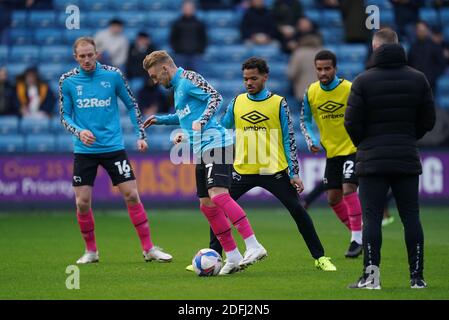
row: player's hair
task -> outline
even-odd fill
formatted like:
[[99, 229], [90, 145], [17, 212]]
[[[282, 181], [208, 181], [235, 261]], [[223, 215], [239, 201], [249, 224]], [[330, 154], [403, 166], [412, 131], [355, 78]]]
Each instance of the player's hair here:
[[374, 34], [373, 39], [374, 40], [380, 43], [381, 45], [386, 44], [398, 44], [398, 36], [396, 32], [390, 28], [383, 28], [378, 31]]
[[73, 47], [73, 51], [76, 55], [76, 50], [79, 45], [83, 43], [87, 43], [93, 45], [96, 52], [96, 47], [94, 39], [90, 37], [79, 37], [79, 39], [78, 37], [74, 43]]
[[252, 57], [248, 59], [242, 64], [242, 72], [246, 69], [258, 69], [259, 73], [264, 74], [268, 74], [269, 72], [269, 68], [267, 62], [262, 58], [256, 57]]
[[154, 51], [146, 56], [144, 60], [143, 61], [143, 68], [147, 71], [153, 66], [162, 63], [168, 63], [174, 65], [174, 62], [170, 55], [164, 50], [160, 50], [158, 51]]
[[316, 63], [317, 60], [331, 60], [334, 68], [336, 67], [337, 63], [337, 58], [335, 54], [332, 51], [328, 50], [321, 50], [315, 55], [314, 62]]

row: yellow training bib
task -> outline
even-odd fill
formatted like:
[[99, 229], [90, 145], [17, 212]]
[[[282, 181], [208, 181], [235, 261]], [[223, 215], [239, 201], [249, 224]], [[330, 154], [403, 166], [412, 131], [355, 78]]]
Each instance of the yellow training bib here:
[[319, 129], [321, 142], [327, 153], [327, 158], [332, 158], [338, 156], [348, 155], [356, 152], [356, 148], [353, 144], [344, 126], [344, 116], [347, 106], [347, 102], [350, 92], [352, 83], [343, 79], [333, 90], [327, 91], [321, 88], [319, 81], [312, 83], [308, 89], [307, 96], [313, 117]]
[[236, 134], [236, 147], [234, 165], [235, 170], [240, 174], [273, 174], [286, 169], [288, 165], [284, 150], [280, 117], [280, 110], [283, 97], [276, 95], [271, 95], [267, 99], [259, 101], [252, 100], [245, 94], [241, 94], [235, 99], [234, 110], [234, 114]]

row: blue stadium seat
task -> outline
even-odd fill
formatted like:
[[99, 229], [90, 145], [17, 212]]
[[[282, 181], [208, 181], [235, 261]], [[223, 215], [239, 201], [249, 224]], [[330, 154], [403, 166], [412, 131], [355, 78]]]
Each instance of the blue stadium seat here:
[[0, 136], [0, 153], [10, 153], [23, 152], [25, 148], [24, 149], [25, 145], [24, 138], [22, 135], [4, 135]]
[[366, 5], [366, 6], [370, 5], [374, 5], [378, 6], [381, 10], [382, 13], [386, 11], [381, 9], [392, 9], [392, 6], [389, 0], [369, 0]]
[[1, 135], [8, 134], [13, 134], [18, 133], [19, 124], [19, 120], [17, 116], [0, 116], [0, 133]]
[[37, 134], [35, 135], [27, 135], [25, 139], [25, 147], [27, 152], [54, 152], [56, 148], [55, 137], [53, 134]]
[[64, 127], [61, 122], [61, 120], [59, 116], [59, 112], [58, 111], [58, 116], [53, 117], [50, 121], [49, 127], [49, 131], [57, 135], [57, 136], [62, 135], [65, 133], [70, 136], [70, 135]]
[[27, 118], [23, 118], [20, 122], [20, 130], [22, 133], [31, 135], [36, 134], [40, 134], [49, 132], [50, 128], [50, 120], [45, 118], [39, 119]]
[[380, 19], [381, 25], [394, 26], [395, 26], [395, 19], [394, 15], [393, 10], [382, 10], [380, 14]]
[[214, 28], [209, 30], [209, 37], [212, 44], [221, 44], [226, 45], [235, 44], [239, 42], [240, 40], [240, 33], [237, 29], [231, 28]]
[[331, 29], [323, 29], [322, 28], [321, 33], [323, 37], [324, 43], [327, 47], [328, 44], [338, 44], [343, 42], [343, 30], [339, 28], [333, 28]]
[[439, 78], [437, 84], [437, 94], [440, 95], [449, 95], [449, 75], [444, 75]]
[[310, 9], [315, 7], [316, 5], [316, 0], [302, 0], [301, 3], [304, 9]]
[[[167, 28], [171, 26], [172, 24], [180, 15], [178, 12], [166, 11], [150, 11], [147, 16], [147, 24], [151, 27], [163, 28]], [[151, 29], [150, 32], [151, 34]]]
[[110, 7], [113, 9], [119, 11], [134, 11], [139, 10], [139, 8], [140, 0], [125, 0], [127, 1], [119, 0], [113, 0], [112, 2], [111, 0]]
[[157, 11], [162, 10], [175, 10], [179, 12], [179, 10], [181, 7], [183, 0], [152, 0], [150, 1], [143, 1], [142, 5], [145, 10]]
[[338, 64], [338, 72], [337, 74], [341, 77], [346, 79], [350, 81], [352, 81], [357, 75], [365, 70], [365, 67], [363, 62], [357, 63], [352, 62], [350, 63], [345, 63], [343, 62]]
[[145, 79], [140, 78], [136, 78], [128, 81], [130, 87], [135, 97], [136, 96], [137, 96], [139, 90], [143, 87], [145, 80]]
[[339, 48], [337, 54], [339, 60], [343, 62], [364, 62], [368, 53], [368, 49], [366, 45], [360, 44], [342, 44]]
[[170, 29], [166, 28], [158, 28], [150, 31], [151, 38], [152, 38], [154, 43], [158, 46], [160, 47], [164, 45], [169, 43], [169, 39]]
[[8, 73], [8, 79], [14, 82], [16, 77], [24, 72], [25, 70], [28, 66], [28, 64], [24, 63], [8, 63], [7, 67]]
[[309, 10], [305, 10], [305, 16], [307, 17], [315, 23], [318, 24], [320, 24], [321, 20], [321, 13], [319, 10], [313, 9], [307, 9]]
[[230, 45], [226, 46], [214, 45], [210, 45], [206, 50], [205, 54], [203, 55], [203, 59], [205, 62], [209, 62], [213, 63], [225, 61], [236, 62], [242, 62], [243, 60], [251, 55], [249, 48], [243, 45]]
[[449, 95], [442, 95], [437, 98], [438, 106], [438, 107], [449, 110]]
[[47, 63], [55, 63], [70, 62], [74, 61], [73, 58], [73, 52], [71, 46], [66, 46], [58, 45], [56, 46], [48, 46], [41, 48], [40, 55], [40, 60]]
[[[134, 132], [134, 127], [129, 117], [127, 111], [120, 119], [121, 126], [124, 134], [133, 134]], [[135, 137], [134, 139], [136, 139]]]
[[339, 58], [338, 55], [339, 45], [337, 44], [326, 44], [325, 47], [326, 50], [329, 50], [334, 53], [337, 54], [337, 59]]
[[68, 69], [66, 64], [52, 63], [41, 63], [39, 66], [39, 70], [40, 74], [44, 80], [49, 81], [56, 79], [59, 79], [63, 73], [67, 72], [71, 69], [69, 67]]
[[4, 45], [0, 45], [0, 64], [5, 64], [8, 59], [8, 46]]
[[124, 128], [123, 140], [124, 138], [125, 149], [128, 151], [137, 151], [137, 147], [136, 143], [137, 139], [136, 135], [131, 132], [133, 131], [125, 131], [125, 129]]
[[270, 73], [269, 73], [271, 78], [283, 78], [287, 76], [288, 63], [277, 62], [273, 62], [269, 64]]
[[22, 46], [14, 46], [11, 48], [10, 61], [15, 62], [20, 62], [30, 64], [34, 64], [38, 62], [39, 56], [39, 47], [37, 46], [26, 45]]
[[444, 37], [445, 39], [449, 39], [449, 26], [445, 26], [443, 30]]
[[105, 11], [110, 9], [109, 6], [110, 0], [94, 0], [96, 1], [88, 0], [81, 0], [80, 3], [80, 8], [81, 10], [94, 11]]
[[75, 29], [71, 30], [67, 29], [64, 30], [64, 36], [63, 36], [66, 43], [72, 45], [78, 37], [87, 36], [93, 37], [95, 34], [95, 29], [82, 28], [80, 29]]
[[432, 8], [421, 8], [419, 13], [420, 15], [420, 19], [426, 21], [429, 25], [434, 26], [438, 25], [440, 22], [438, 15], [436, 10]]
[[264, 58], [265, 59], [270, 63], [273, 61], [282, 61], [283, 55], [283, 54], [277, 45], [256, 45], [251, 47], [251, 51], [252, 55]]
[[11, 25], [10, 23], [11, 28], [25, 28], [27, 25], [28, 16], [26, 11], [20, 11], [16, 10], [12, 12], [11, 19]]
[[142, 29], [144, 29], [144, 26], [147, 24], [148, 14], [144, 12], [136, 11], [123, 11], [125, 12], [120, 12], [118, 16], [125, 24], [125, 30], [129, 27], [134, 28], [134, 27]]
[[271, 91], [277, 94], [282, 96], [286, 96], [288, 93], [290, 88], [290, 84], [288, 80], [285, 78], [281, 80], [282, 79], [274, 79], [274, 78], [267, 82], [267, 88]]
[[54, 27], [56, 23], [56, 16], [54, 11], [31, 11], [30, 14], [28, 21], [28, 26], [32, 28], [45, 28]]
[[13, 45], [27, 45], [32, 43], [32, 41], [33, 35], [32, 30], [25, 28], [17, 28], [13, 29], [9, 29], [9, 38]]
[[449, 8], [448, 7], [440, 9], [441, 19], [443, 21], [449, 21]]
[[64, 13], [67, 7], [67, 6], [71, 4], [79, 6], [81, 1], [79, 0], [53, 0], [53, 6], [59, 11], [63, 11]]
[[60, 29], [35, 29], [34, 31], [34, 35], [33, 39], [35, 44], [42, 46], [54, 45], [59, 44], [63, 42], [63, 36]]
[[210, 65], [204, 70], [206, 75], [211, 76], [219, 76], [221, 80], [222, 79], [233, 80], [237, 79], [241, 79], [241, 63], [235, 62], [237, 63], [231, 63], [225, 62], [227, 63], [218, 63]]
[[232, 98], [234, 97], [238, 94], [243, 92], [245, 90], [243, 82], [243, 80], [224, 80], [220, 77], [219, 81], [221, 81], [216, 84], [216, 88], [223, 96], [224, 97], [228, 98]]
[[73, 136], [68, 133], [64, 134], [60, 134], [56, 135], [55, 142], [55, 150], [59, 152], [65, 152], [72, 153], [73, 151]]
[[328, 9], [323, 11], [321, 22], [322, 22], [322, 25], [329, 27], [342, 27], [343, 24], [340, 10], [336, 10]]
[[204, 15], [203, 21], [207, 24], [206, 25], [212, 28], [223, 27], [237, 27], [240, 21], [240, 16], [235, 12], [231, 10], [210, 10], [212, 11], [207, 11]]
[[110, 20], [115, 19], [113, 18], [118, 18], [118, 13], [117, 13], [113, 11], [94, 11], [92, 12], [88, 12], [86, 16], [86, 18], [88, 26], [95, 28], [106, 28], [108, 25]]
[[[147, 133], [149, 134], [148, 139], [149, 151], [168, 151], [173, 145], [173, 144], [170, 139], [170, 133], [166, 132], [151, 132], [151, 131]], [[128, 143], [129, 148], [127, 147], [128, 150], [135, 150], [135, 135], [134, 138], [134, 142], [130, 139]], [[125, 146], [126, 144], [126, 139], [125, 141]]]
[[143, 29], [139, 28], [131, 28], [127, 27], [129, 28], [124, 29], [123, 33], [127, 39], [129, 39], [130, 42], [133, 42], [135, 38], [136, 38], [138, 33]]

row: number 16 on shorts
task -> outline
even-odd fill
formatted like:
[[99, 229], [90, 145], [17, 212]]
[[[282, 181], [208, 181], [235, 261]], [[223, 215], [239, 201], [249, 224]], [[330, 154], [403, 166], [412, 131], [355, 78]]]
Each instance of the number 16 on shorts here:
[[128, 165], [127, 160], [123, 160], [122, 162], [118, 161], [113, 164], [116, 166], [117, 166], [119, 174], [124, 176], [125, 178], [129, 178], [131, 175], [131, 168], [129, 164]]

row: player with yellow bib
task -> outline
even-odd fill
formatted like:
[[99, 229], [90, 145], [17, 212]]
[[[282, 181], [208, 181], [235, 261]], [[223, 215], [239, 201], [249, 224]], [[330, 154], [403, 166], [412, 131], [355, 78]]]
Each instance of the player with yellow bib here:
[[[243, 78], [247, 93], [243, 93], [237, 96], [229, 105], [221, 123], [226, 129], [235, 128], [235, 138], [236, 136], [233, 180], [230, 193], [232, 198], [236, 200], [254, 187], [261, 187], [272, 193], [288, 210], [295, 222], [312, 256], [315, 260], [315, 265], [318, 269], [326, 271], [335, 271], [336, 267], [332, 263], [329, 258], [324, 255], [324, 250], [310, 217], [300, 203], [298, 192], [302, 192], [303, 185], [299, 175], [299, 166], [297, 156], [296, 142], [288, 105], [284, 98], [271, 92], [264, 87], [268, 78], [269, 68], [265, 60], [253, 56], [242, 64]], [[210, 247], [218, 252], [222, 252], [222, 249], [212, 231]]]
[[[344, 79], [338, 78], [336, 74], [337, 58], [333, 52], [326, 50], [321, 50], [315, 57], [315, 66], [319, 81], [312, 83], [308, 88], [305, 93], [301, 110], [301, 121], [300, 126], [310, 151], [316, 154], [320, 149], [319, 144], [325, 149], [327, 159], [325, 173], [323, 181], [327, 192], [328, 202], [338, 217], [348, 228], [351, 232], [351, 243], [345, 257], [354, 258], [361, 254], [362, 246], [361, 216], [362, 212], [357, 192], [358, 181], [354, 171], [356, 148], [353, 144], [344, 126], [344, 116], [352, 83]], [[312, 118], [316, 122], [320, 135], [320, 141], [315, 135], [312, 128]]]

